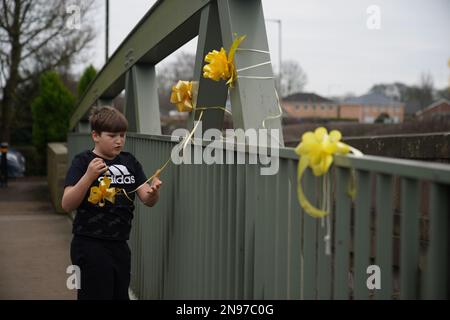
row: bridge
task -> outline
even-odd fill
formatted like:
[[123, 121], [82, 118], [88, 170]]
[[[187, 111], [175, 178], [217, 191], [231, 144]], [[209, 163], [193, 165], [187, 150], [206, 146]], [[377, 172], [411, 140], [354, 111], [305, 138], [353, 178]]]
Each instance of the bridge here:
[[[244, 163], [210, 164], [170, 164], [160, 177], [164, 182], [159, 203], [151, 209], [137, 203], [130, 246], [132, 250], [132, 274], [131, 289], [139, 299], [448, 299], [449, 280], [448, 247], [450, 166], [443, 164], [370, 156], [337, 155], [329, 173], [330, 216], [329, 220], [313, 218], [300, 207], [297, 197], [297, 171], [298, 157], [293, 148], [284, 148], [281, 132], [277, 174], [261, 175], [264, 164], [250, 163], [252, 155], [248, 146], [244, 151], [212, 147], [226, 159], [245, 159]], [[73, 131], [68, 138], [69, 162], [77, 153], [92, 147], [86, 115], [92, 105], [108, 105], [125, 89], [125, 114], [129, 122], [126, 150], [132, 152], [144, 166], [146, 173], [151, 174], [167, 160], [179, 140], [161, 134], [155, 65], [197, 35], [198, 40], [193, 81], [198, 85], [193, 104], [206, 109], [202, 118], [202, 132], [212, 128], [223, 130], [224, 109], [214, 107], [224, 106], [230, 96], [234, 129], [281, 129], [278, 105], [271, 65], [266, 63], [270, 58], [261, 0], [175, 0], [157, 2], [131, 32], [99, 73], [79, 103], [69, 124]], [[236, 50], [235, 60], [238, 76], [233, 87], [201, 77], [205, 54], [211, 51], [230, 47], [237, 34], [247, 36], [241, 47], [249, 50]], [[323, 178], [314, 177], [308, 170], [303, 180], [303, 188], [314, 205], [320, 206]], [[378, 266], [381, 286], [370, 288], [371, 266]], [[190, 150], [211, 148], [207, 138], [187, 146]], [[191, 131], [201, 114], [197, 109], [189, 115], [188, 127]], [[356, 182], [356, 196], [352, 199], [347, 193], [350, 182]], [[325, 242], [328, 226], [331, 238]]]

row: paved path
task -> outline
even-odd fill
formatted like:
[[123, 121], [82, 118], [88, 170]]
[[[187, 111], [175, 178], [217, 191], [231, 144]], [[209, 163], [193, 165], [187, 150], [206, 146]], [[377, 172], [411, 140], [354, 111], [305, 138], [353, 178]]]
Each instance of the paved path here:
[[0, 188], [0, 299], [76, 299], [76, 294], [74, 290], [68, 290], [66, 286], [67, 277], [66, 268], [71, 264], [69, 251], [71, 238], [71, 222], [67, 215], [55, 213], [49, 199], [46, 178], [23, 178], [10, 181], [7, 188]]

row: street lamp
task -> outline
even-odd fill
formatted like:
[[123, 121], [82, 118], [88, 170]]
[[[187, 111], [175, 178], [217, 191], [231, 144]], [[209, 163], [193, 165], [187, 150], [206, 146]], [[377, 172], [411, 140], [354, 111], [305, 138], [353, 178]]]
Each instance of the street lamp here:
[[279, 42], [278, 44], [279, 48], [279, 77], [278, 82], [279, 80], [279, 87], [278, 85], [279, 90], [281, 90], [282, 72], [282, 23], [281, 19], [272, 19], [268, 18], [270, 19], [264, 19], [269, 22], [274, 22], [278, 24], [278, 28], [279, 34], [278, 38]]
[[106, 5], [105, 30], [105, 64], [108, 62], [109, 52], [108, 53], [109, 45], [109, 0], [106, 0]]

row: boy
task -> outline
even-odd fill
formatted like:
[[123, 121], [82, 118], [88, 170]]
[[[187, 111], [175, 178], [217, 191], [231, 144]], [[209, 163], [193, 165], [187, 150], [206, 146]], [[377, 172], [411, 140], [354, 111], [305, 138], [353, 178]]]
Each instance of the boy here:
[[[95, 149], [85, 151], [75, 156], [66, 176], [64, 193], [62, 199], [62, 208], [68, 213], [77, 208], [77, 213], [73, 223], [73, 239], [71, 245], [71, 256], [72, 264], [80, 267], [81, 287], [78, 291], [78, 300], [95, 299], [129, 299], [128, 290], [130, 279], [131, 254], [127, 242], [129, 235], [133, 216], [134, 204], [123, 194], [116, 194], [114, 204], [107, 200], [95, 204], [88, 201], [91, 187], [98, 185], [106, 175], [111, 181], [109, 188], [122, 188], [128, 193], [144, 183], [147, 179], [140, 164], [132, 154], [127, 152], [122, 152], [125, 141], [125, 134], [128, 124], [126, 118], [117, 110], [111, 107], [102, 107], [94, 109], [89, 119], [92, 131], [91, 135], [95, 145]], [[154, 206], [158, 200], [161, 182], [156, 176], [150, 185], [146, 184], [136, 191], [140, 200], [147, 206]], [[135, 192], [128, 195], [133, 201]]]

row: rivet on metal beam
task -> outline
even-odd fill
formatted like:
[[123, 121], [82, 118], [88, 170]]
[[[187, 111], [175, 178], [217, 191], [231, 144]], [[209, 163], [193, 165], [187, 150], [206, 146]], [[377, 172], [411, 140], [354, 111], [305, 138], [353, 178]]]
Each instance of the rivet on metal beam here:
[[129, 67], [133, 64], [134, 58], [134, 54], [133, 56], [134, 51], [133, 49], [129, 49], [125, 55], [125, 64], [124, 62], [125, 67]]

